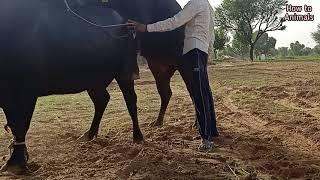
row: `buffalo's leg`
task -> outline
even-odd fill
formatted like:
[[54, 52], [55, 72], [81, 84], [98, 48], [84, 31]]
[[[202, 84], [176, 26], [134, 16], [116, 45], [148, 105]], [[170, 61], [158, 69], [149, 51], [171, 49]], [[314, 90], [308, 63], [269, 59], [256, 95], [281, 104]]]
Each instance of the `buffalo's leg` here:
[[25, 138], [28, 130], [30, 126], [31, 118], [32, 120], [32, 115], [34, 111], [37, 98], [36, 97], [32, 97], [20, 98], [16, 97], [11, 101], [12, 103], [5, 107], [3, 109], [6, 116], [8, 125], [12, 132], [14, 138], [12, 144], [10, 145], [12, 153], [9, 159], [6, 163], [1, 169], [1, 171], [6, 171], [11, 172], [15, 174], [23, 174], [26, 169], [26, 165], [28, 158], [27, 148], [25, 142]]
[[102, 88], [91, 89], [93, 90], [88, 90], [88, 93], [94, 105], [95, 112], [94, 117], [89, 130], [80, 138], [81, 140], [90, 141], [97, 137], [98, 132], [101, 120], [104, 112], [110, 99], [110, 96], [108, 92], [105, 87], [100, 87]]
[[132, 80], [121, 80], [117, 79], [117, 82], [123, 94], [128, 110], [132, 120], [133, 126], [133, 138], [134, 142], [139, 142], [143, 141], [143, 136], [140, 129], [138, 120], [137, 111], [137, 96], [135, 92], [134, 85], [134, 81]]
[[151, 125], [161, 127], [163, 124], [164, 117], [171, 97], [172, 95], [172, 91], [170, 87], [170, 81], [173, 75], [176, 70], [174, 67], [175, 66], [161, 64], [156, 62], [148, 61], [148, 64], [151, 71], [155, 79], [158, 92], [160, 96], [161, 100], [161, 105], [157, 120], [151, 123]]

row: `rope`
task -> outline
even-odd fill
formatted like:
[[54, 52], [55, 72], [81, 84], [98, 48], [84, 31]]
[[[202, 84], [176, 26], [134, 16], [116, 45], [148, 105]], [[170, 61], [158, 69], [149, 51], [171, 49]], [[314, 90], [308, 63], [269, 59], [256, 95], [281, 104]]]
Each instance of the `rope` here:
[[[15, 137], [12, 139], [11, 139], [8, 147], [10, 156], [11, 157], [13, 153], [14, 147], [15, 146], [22, 145], [26, 145], [26, 143], [24, 142], [16, 142]], [[30, 160], [29, 159], [29, 155], [26, 148], [25, 147], [24, 153], [26, 161]], [[9, 124], [6, 124], [4, 127], [4, 128], [7, 132], [8, 134], [11, 130]]]
[[20, 143], [16, 142], [13, 138], [12, 140], [11, 138], [10, 143], [8, 147], [9, 151], [10, 151], [10, 154], [11, 156], [14, 148], [14, 146], [19, 145], [24, 145], [27, 143], [23, 142], [18, 142]]
[[129, 25], [127, 24], [129, 23], [120, 24], [104, 25], [100, 25], [90, 21], [80, 15], [71, 9], [67, 1], [68, 0], [64, 0], [64, 2], [66, 6], [68, 12], [70, 12], [78, 18], [83, 21], [93, 26], [101, 28], [110, 28], [121, 27]]
[[[10, 143], [8, 147], [10, 155], [11, 157], [14, 149], [14, 146], [21, 145], [26, 145], [26, 143], [24, 142], [16, 142], [13, 138], [12, 140], [11, 138]], [[29, 158], [29, 155], [26, 149], [25, 150], [24, 155], [25, 153], [25, 158], [28, 162]]]

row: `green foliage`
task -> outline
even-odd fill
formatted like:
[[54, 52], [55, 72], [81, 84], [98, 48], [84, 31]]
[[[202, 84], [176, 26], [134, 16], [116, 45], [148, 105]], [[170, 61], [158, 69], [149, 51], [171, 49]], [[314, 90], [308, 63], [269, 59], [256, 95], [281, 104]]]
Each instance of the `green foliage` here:
[[[257, 55], [260, 54], [267, 54], [271, 53], [271, 50], [274, 50], [277, 40], [275, 38], [271, 37], [269, 37], [267, 33], [264, 33], [258, 41], [256, 42], [255, 49]], [[254, 36], [256, 33], [258, 32], [254, 33]]]
[[234, 50], [230, 45], [226, 45], [224, 49], [223, 49], [221, 54], [226, 56], [230, 56], [234, 57], [237, 56], [237, 55]]
[[312, 33], [312, 36], [314, 40], [318, 43], [319, 46], [320, 44], [320, 24], [318, 24], [318, 28], [316, 32]]
[[300, 44], [299, 41], [294, 42], [296, 43], [291, 43], [290, 46], [290, 48], [294, 56], [301, 56], [303, 54], [303, 50], [305, 47], [305, 45], [304, 44]]
[[308, 56], [312, 54], [313, 50], [313, 49], [309, 47], [305, 47], [305, 48], [301, 50], [301, 55], [306, 56]]
[[289, 48], [287, 47], [282, 47], [278, 48], [277, 52], [280, 57], [285, 57], [289, 55]]
[[304, 60], [302, 59], [309, 60], [314, 60], [319, 59], [320, 51], [320, 45], [315, 46], [313, 49], [309, 47], [305, 47], [305, 45], [301, 44], [297, 41], [295, 43], [291, 43], [290, 45], [290, 49], [287, 47], [281, 47], [277, 49], [277, 53], [274, 56], [279, 59], [289, 59]]
[[320, 55], [320, 45], [316, 45], [313, 49], [313, 53], [317, 55]]
[[217, 58], [217, 53], [219, 50], [223, 50], [226, 45], [229, 41], [230, 39], [227, 33], [227, 31], [221, 28], [218, 28], [214, 30], [215, 38], [215, 40], [213, 46], [214, 50], [215, 58]]
[[234, 36], [234, 38], [232, 42], [232, 49], [234, 53], [239, 55], [243, 58], [248, 56], [250, 47], [245, 42], [245, 40], [241, 34], [236, 33]]
[[276, 49], [275, 48], [271, 48], [269, 51], [269, 54], [273, 57], [277, 56], [277, 52], [278, 53]]
[[[250, 57], [253, 61], [253, 53], [254, 47], [256, 43], [263, 34], [270, 31], [283, 30], [287, 27], [283, 25], [284, 20], [281, 14], [283, 11], [287, 2], [286, 0], [223, 0], [222, 4], [216, 10], [217, 17], [217, 21], [218, 25], [230, 30], [234, 30], [241, 37], [241, 41], [245, 46], [250, 45]], [[255, 30], [258, 32], [253, 36]]]
[[230, 39], [227, 33], [227, 31], [221, 28], [218, 28], [214, 30], [215, 38], [214, 44], [213, 46], [215, 50], [221, 50], [225, 47], [226, 43], [228, 43]]

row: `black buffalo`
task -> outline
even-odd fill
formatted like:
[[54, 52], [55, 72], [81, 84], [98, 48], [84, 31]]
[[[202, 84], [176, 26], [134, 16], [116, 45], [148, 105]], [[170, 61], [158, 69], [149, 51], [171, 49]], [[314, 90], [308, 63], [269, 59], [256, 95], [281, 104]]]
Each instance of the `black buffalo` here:
[[103, 25], [114, 24], [122, 24], [127, 21], [116, 12], [98, 1], [88, 0], [30, 0], [26, 1], [16, 0], [0, 0], [0, 106], [6, 115], [7, 125], [11, 130], [14, 137], [13, 153], [2, 170], [9, 170], [15, 173], [22, 173], [26, 165], [26, 159], [27, 149], [24, 143], [26, 134], [28, 130], [36, 102], [38, 97], [56, 94], [66, 94], [87, 91], [94, 104], [95, 110], [94, 118], [89, 131], [85, 134], [85, 138], [92, 139], [98, 131], [100, 121], [110, 97], [106, 89], [113, 79], [116, 79], [122, 91], [133, 122], [133, 137], [135, 141], [142, 141], [143, 137], [138, 124], [136, 103], [137, 99], [134, 89], [134, 81], [119, 77], [129, 69], [126, 64], [135, 61], [136, 57], [133, 41], [125, 26], [109, 28], [102, 28], [86, 22], [67, 10], [67, 4], [79, 14], [92, 22]]
[[[145, 57], [148, 63], [148, 65], [155, 79], [157, 87], [161, 100], [161, 108], [157, 119], [151, 124], [157, 126], [162, 126], [165, 113], [171, 97], [172, 93], [170, 86], [170, 81], [172, 77], [177, 70], [179, 71], [184, 81], [188, 82], [187, 76], [178, 68], [180, 67], [178, 61], [182, 53], [184, 37], [184, 26], [183, 26], [173, 31], [162, 33], [142, 33], [137, 35], [140, 43], [140, 47], [141, 55]], [[163, 20], [173, 16], [181, 10], [180, 5], [174, 0], [104, 0], [107, 4], [116, 10], [121, 16], [146, 24], [148, 24]], [[186, 83], [188, 91], [190, 89], [188, 83]]]
[[[133, 123], [133, 132], [134, 140], [139, 141], [143, 139], [138, 123], [136, 102], [137, 98], [133, 86], [133, 81], [126, 80], [120, 80], [119, 75], [127, 71], [128, 66], [123, 66], [136, 56], [132, 39], [122, 37], [126, 32], [126, 28], [101, 28], [91, 25], [68, 12], [66, 8], [65, 0], [32, 0], [27, 1], [13, 0], [1, 0], [0, 6], [0, 107], [4, 110], [8, 124], [15, 138], [16, 145], [10, 158], [4, 168], [16, 172], [22, 172], [26, 164], [26, 146], [19, 143], [25, 141], [25, 136], [29, 127], [32, 114], [38, 97], [55, 94], [77, 93], [83, 91], [87, 91], [95, 105], [95, 115], [89, 131], [83, 137], [91, 140], [97, 134], [101, 118], [109, 99], [109, 94], [105, 89], [112, 80], [116, 78], [125, 98]], [[98, 24], [121, 24], [130, 19], [145, 23], [150, 23], [165, 19], [177, 13], [181, 8], [175, 0], [66, 0], [80, 15]], [[161, 99], [161, 107], [158, 118], [153, 125], [162, 125], [165, 112], [171, 96], [170, 80], [174, 73], [179, 68], [177, 61], [182, 52], [184, 35], [184, 26], [176, 30], [165, 33], [146, 33], [138, 34], [141, 53], [145, 57], [154, 76]], [[185, 76], [181, 74], [185, 81]]]

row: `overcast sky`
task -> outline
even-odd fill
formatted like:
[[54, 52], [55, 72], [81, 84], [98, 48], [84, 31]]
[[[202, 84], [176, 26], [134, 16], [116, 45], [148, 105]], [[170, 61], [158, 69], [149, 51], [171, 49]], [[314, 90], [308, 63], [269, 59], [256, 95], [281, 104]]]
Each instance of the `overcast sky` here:
[[[270, 32], [269, 35], [276, 38], [277, 42], [276, 47], [280, 47], [284, 46], [289, 47], [290, 43], [295, 41], [298, 40], [299, 42], [304, 44], [309, 47], [314, 47], [316, 44], [312, 38], [311, 37], [311, 33], [317, 30], [317, 24], [320, 24], [320, 0], [288, 0], [288, 4], [291, 4], [296, 6], [300, 6], [309, 5], [313, 7], [313, 11], [310, 13], [315, 16], [315, 20], [314, 21], [304, 22], [286, 22], [285, 25], [287, 25], [287, 29], [283, 31]], [[209, 1], [213, 7], [217, 7], [223, 1], [221, 0], [209, 0]], [[177, 0], [182, 6], [182, 7], [190, 0]], [[302, 12], [298, 14], [307, 14], [304, 12]]]

